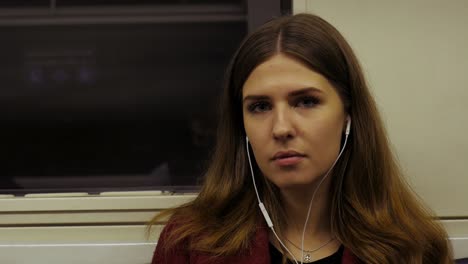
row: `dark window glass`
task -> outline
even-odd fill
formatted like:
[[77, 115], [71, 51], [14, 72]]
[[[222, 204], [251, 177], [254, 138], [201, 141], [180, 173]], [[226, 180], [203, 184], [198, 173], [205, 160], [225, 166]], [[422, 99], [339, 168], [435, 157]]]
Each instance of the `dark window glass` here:
[[0, 1], [0, 8], [4, 8], [23, 7], [48, 7], [50, 3], [50, 0], [4, 0]]
[[153, 188], [195, 185], [205, 168], [213, 144], [216, 121], [216, 106], [224, 70], [230, 58], [246, 32], [246, 22], [200, 22], [196, 23], [112, 24], [26, 26], [4, 26], [0, 28], [0, 120], [1, 126], [0, 147], [0, 189], [35, 190], [75, 190]]
[[131, 6], [136, 5], [159, 5], [163, 4], [178, 5], [189, 5], [196, 4], [194, 5], [209, 4], [222, 4], [231, 3], [235, 4], [244, 1], [236, 0], [56, 0], [57, 6], [81, 6], [85, 5], [89, 6], [98, 5], [127, 5]]
[[86, 6], [113, 6], [117, 5], [124, 6], [153, 5], [187, 5], [226, 4], [237, 4], [242, 3], [246, 0], [2, 0], [0, 3], [0, 8], [13, 8], [36, 7], [48, 7], [54, 5], [57, 7]]

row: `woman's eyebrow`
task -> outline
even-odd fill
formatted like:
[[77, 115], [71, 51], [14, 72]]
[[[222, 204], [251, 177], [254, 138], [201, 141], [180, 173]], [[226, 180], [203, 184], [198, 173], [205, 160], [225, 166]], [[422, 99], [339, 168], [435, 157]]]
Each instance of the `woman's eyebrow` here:
[[290, 95], [287, 96], [294, 97], [300, 95], [306, 94], [312, 92], [319, 93], [323, 93], [323, 90], [320, 89], [315, 87], [307, 87], [305, 88], [299, 89], [294, 91], [288, 94]]
[[[315, 87], [305, 87], [307, 88], [303, 88], [290, 92], [288, 95], [288, 97], [294, 97], [312, 92], [319, 93], [323, 93], [323, 90], [320, 89]], [[243, 100], [244, 103], [249, 100], [268, 100], [269, 98], [268, 96], [264, 95], [247, 95]]]
[[262, 95], [249, 95], [247, 96], [243, 99], [243, 101], [244, 103], [249, 100], [268, 100], [269, 98], [268, 96]]

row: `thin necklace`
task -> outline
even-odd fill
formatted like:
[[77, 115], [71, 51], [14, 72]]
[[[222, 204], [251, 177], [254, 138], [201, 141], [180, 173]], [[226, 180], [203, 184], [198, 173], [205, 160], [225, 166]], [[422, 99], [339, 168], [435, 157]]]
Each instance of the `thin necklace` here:
[[[334, 237], [331, 237], [330, 240], [329, 240], [317, 248], [316, 248], [312, 250], [304, 250], [305, 254], [303, 260], [304, 263], [308, 263], [312, 262], [311, 254], [319, 250], [324, 247], [330, 243], [334, 240]], [[302, 249], [291, 241], [286, 237], [285, 238], [286, 240], [297, 249], [301, 251], [302, 251]]]

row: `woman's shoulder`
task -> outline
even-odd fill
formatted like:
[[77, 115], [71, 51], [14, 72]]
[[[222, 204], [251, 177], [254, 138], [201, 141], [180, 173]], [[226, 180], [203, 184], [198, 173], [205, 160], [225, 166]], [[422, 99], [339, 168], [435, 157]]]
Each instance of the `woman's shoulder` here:
[[189, 245], [191, 240], [204, 239], [202, 234], [188, 236], [184, 239], [175, 242], [178, 236], [178, 230], [184, 223], [178, 219], [171, 218], [164, 227], [161, 232], [154, 253], [152, 262], [153, 264], [168, 263], [224, 263], [269, 263], [268, 252], [268, 232], [266, 228], [262, 226], [258, 226], [256, 231], [250, 248], [237, 254], [226, 256], [217, 256], [207, 253], [191, 250]]
[[188, 263], [189, 255], [187, 248], [188, 244], [187, 240], [176, 241], [174, 235], [177, 228], [181, 226], [181, 223], [175, 219], [171, 218], [162, 229], [159, 236], [155, 251], [154, 251], [152, 263], [154, 264], [167, 263]]
[[[184, 225], [183, 221], [179, 218], [172, 216], [164, 225], [162, 228], [161, 232], [160, 232], [157, 244], [160, 245], [172, 245], [177, 248], [182, 248], [183, 245], [186, 244], [188, 239], [178, 239], [178, 230]], [[176, 241], [179, 243], [172, 243], [173, 241], [174, 242]], [[167, 243], [170, 241], [171, 243]]]
[[345, 246], [343, 253], [341, 263], [344, 264], [356, 264], [360, 263], [359, 259], [347, 248]]

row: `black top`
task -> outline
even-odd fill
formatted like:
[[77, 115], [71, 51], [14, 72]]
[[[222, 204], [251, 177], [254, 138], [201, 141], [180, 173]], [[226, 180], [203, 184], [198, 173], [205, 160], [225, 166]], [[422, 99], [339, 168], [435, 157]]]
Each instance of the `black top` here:
[[[343, 255], [344, 247], [342, 244], [339, 249], [333, 254], [329, 256], [316, 261], [310, 263], [317, 264], [340, 264]], [[281, 264], [282, 262], [283, 254], [274, 246], [270, 243], [269, 242], [269, 247], [271, 260], [271, 264]], [[288, 259], [286, 263], [289, 264], [295, 264], [294, 261]], [[298, 260], [299, 262], [300, 264], [300, 260]]]

